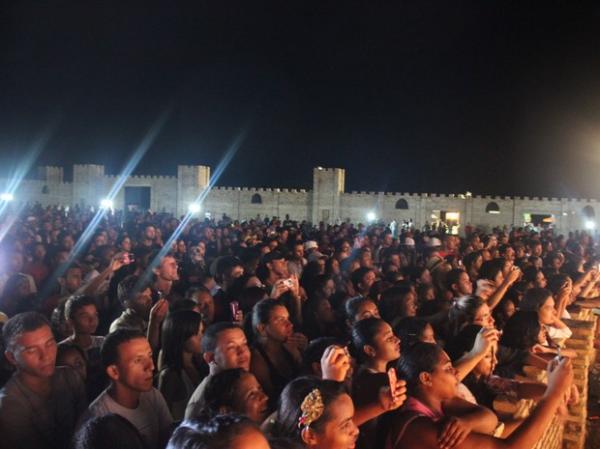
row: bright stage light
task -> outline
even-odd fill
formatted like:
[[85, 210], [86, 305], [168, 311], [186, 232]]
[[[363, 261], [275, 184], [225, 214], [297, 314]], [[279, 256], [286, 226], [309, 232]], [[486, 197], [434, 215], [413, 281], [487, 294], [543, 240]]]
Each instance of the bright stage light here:
[[201, 210], [201, 206], [199, 203], [193, 202], [195, 203], [190, 203], [188, 207], [189, 212], [193, 214], [199, 213]]
[[596, 223], [592, 220], [587, 220], [586, 219], [585, 224], [586, 229], [590, 230], [595, 229], [596, 225]]
[[112, 209], [113, 207], [113, 201], [107, 198], [103, 199], [102, 199], [100, 203], [100, 207], [103, 209]]
[[11, 193], [5, 192], [7, 193], [4, 193], [0, 194], [0, 200], [7, 202], [13, 201], [14, 199], [14, 195]]
[[375, 221], [377, 217], [376, 216], [375, 212], [371, 211], [369, 211], [366, 215], [367, 220], [371, 222]]

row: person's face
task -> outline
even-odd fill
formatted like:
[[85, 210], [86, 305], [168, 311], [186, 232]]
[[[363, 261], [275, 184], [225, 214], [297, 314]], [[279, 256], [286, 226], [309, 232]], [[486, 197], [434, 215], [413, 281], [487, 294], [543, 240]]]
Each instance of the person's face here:
[[372, 256], [370, 251], [364, 251], [361, 256], [360, 261], [360, 266], [362, 267], [371, 268], [373, 265]]
[[357, 322], [365, 319], [374, 317], [377, 318], [381, 318], [377, 306], [374, 302], [370, 301], [364, 301], [360, 306], [357, 313], [354, 317], [355, 322]]
[[336, 259], [331, 259], [331, 270], [333, 274], [339, 274], [340, 270], [339, 261]]
[[549, 325], [555, 322], [556, 316], [555, 302], [552, 296], [549, 296], [540, 308], [538, 312], [538, 316], [541, 324]]
[[497, 351], [497, 344], [493, 343], [490, 348], [485, 355], [476, 366], [474, 370], [475, 374], [485, 377], [489, 377], [493, 372], [497, 363], [496, 353]]
[[547, 281], [543, 272], [542, 271], [538, 271], [536, 275], [535, 282], [535, 286], [539, 288], [546, 288], [547, 284]]
[[130, 252], [131, 250], [132, 245], [131, 244], [131, 240], [128, 238], [126, 238], [122, 240], [121, 245], [121, 249], [126, 252]]
[[206, 252], [206, 246], [204, 242], [199, 242], [197, 246], [199, 250], [198, 253], [199, 257], [205, 258], [204, 257]]
[[473, 320], [473, 324], [479, 325], [488, 328], [493, 328], [495, 322], [488, 305], [483, 303], [478, 309]]
[[532, 247], [532, 255], [539, 257], [542, 255], [542, 246], [541, 244], [537, 244]]
[[256, 449], [270, 449], [269, 444], [263, 433], [256, 429], [250, 428], [241, 433], [236, 436], [231, 442], [229, 449], [245, 449], [249, 448]]
[[38, 378], [49, 378], [54, 374], [57, 349], [57, 345], [51, 330], [49, 326], [44, 325], [36, 330], [28, 332], [24, 332], [17, 338], [12, 347], [8, 348], [6, 355], [10, 363], [16, 366], [18, 370]]
[[376, 276], [374, 272], [373, 271], [369, 271], [363, 276], [360, 287], [361, 288], [361, 292], [366, 293], [368, 293], [370, 289], [375, 282], [376, 280]]
[[159, 267], [158, 276], [162, 279], [168, 281], [177, 281], [179, 278], [178, 270], [178, 266], [176, 260], [172, 256], [168, 256], [163, 258]]
[[94, 242], [97, 247], [104, 246], [106, 245], [106, 239], [104, 235], [102, 234], [100, 234], [95, 237]]
[[57, 358], [56, 362], [56, 366], [68, 366], [74, 369], [81, 376], [84, 381], [87, 379], [87, 366], [85, 361], [81, 354], [78, 350], [74, 349], [70, 349], [70, 350], [63, 352], [60, 357]]
[[77, 310], [74, 315], [73, 320], [73, 328], [76, 333], [81, 334], [91, 335], [95, 333], [98, 325], [98, 313], [95, 305], [85, 305]]
[[55, 260], [57, 265], [63, 264], [67, 262], [69, 258], [69, 252], [65, 251], [60, 251], [56, 253]]
[[68, 251], [69, 251], [73, 248], [74, 244], [74, 240], [72, 236], [68, 235], [62, 239], [62, 247]]
[[144, 237], [149, 240], [154, 240], [156, 236], [156, 229], [153, 227], [155, 226], [148, 226], [145, 228]]
[[324, 323], [334, 323], [336, 320], [334, 313], [329, 300], [325, 299], [318, 302], [316, 312], [318, 320]]
[[250, 373], [246, 373], [241, 377], [237, 383], [233, 406], [234, 412], [239, 413], [246, 416], [256, 423], [261, 424], [266, 419], [268, 412], [268, 397], [265, 393], [254, 375]]
[[148, 319], [151, 307], [152, 307], [152, 293], [150, 288], [146, 288], [144, 291], [137, 293], [133, 301], [130, 301], [130, 307], [144, 319]]
[[499, 270], [494, 279], [493, 279], [494, 281], [496, 286], [500, 286], [503, 282], [504, 280], [504, 276], [502, 270]]
[[375, 351], [375, 357], [386, 362], [397, 360], [400, 356], [400, 339], [394, 334], [392, 329], [387, 323], [383, 323], [373, 339], [373, 343]]
[[23, 267], [23, 257], [21, 253], [15, 252], [10, 259], [11, 263], [10, 264], [12, 272], [17, 273], [22, 271]]
[[426, 284], [431, 284], [432, 282], [432, 277], [430, 271], [427, 269], [425, 269], [421, 275], [419, 279], [420, 282]]
[[333, 280], [329, 279], [326, 283], [323, 289], [323, 292], [327, 298], [331, 297], [335, 292], [335, 284]]
[[509, 318], [513, 316], [516, 311], [516, 309], [515, 305], [512, 300], [511, 302], [510, 300], [505, 302], [504, 307], [504, 313], [507, 318]]
[[186, 252], [186, 246], [184, 241], [182, 240], [180, 240], [177, 244], [177, 251], [182, 254]]
[[110, 378], [128, 389], [138, 392], [147, 392], [151, 390], [153, 386], [153, 376], [154, 364], [152, 356], [152, 350], [148, 341], [146, 338], [137, 338], [120, 344], [117, 349], [118, 355], [117, 363], [108, 367], [107, 372]]
[[243, 266], [239, 265], [237, 265], [233, 267], [230, 272], [229, 277], [232, 280], [236, 279], [240, 277], [244, 274], [244, 270]]
[[434, 331], [431, 325], [428, 323], [423, 330], [419, 339], [422, 342], [435, 344], [436, 343]]
[[286, 276], [287, 274], [287, 265], [285, 259], [281, 258], [283, 259], [277, 259], [273, 260], [270, 264], [270, 269], [278, 276]]
[[433, 301], [435, 298], [435, 291], [432, 286], [430, 289], [429, 287], [421, 299], [424, 299], [426, 301]]
[[460, 274], [458, 281], [458, 291], [459, 295], [471, 295], [472, 293], [473, 288], [469, 275], [465, 272], [464, 272]]
[[67, 271], [65, 281], [65, 285], [68, 292], [72, 293], [76, 291], [80, 288], [82, 281], [82, 273], [80, 268], [72, 268]]
[[204, 333], [204, 325], [202, 321], [200, 321], [197, 332], [193, 335], [187, 339], [184, 345], [184, 351], [193, 354], [201, 354], [201, 345], [202, 337]]
[[195, 295], [195, 300], [199, 308], [199, 311], [203, 316], [207, 323], [212, 323], [214, 320], [214, 300], [210, 293], [206, 292], [200, 292]]
[[44, 246], [42, 245], [36, 245], [35, 248], [34, 255], [35, 259], [39, 260], [43, 260], [46, 255], [46, 251]]
[[450, 359], [446, 353], [442, 350], [438, 363], [431, 374], [431, 385], [428, 387], [435, 392], [436, 397], [444, 399], [449, 399], [455, 396], [459, 380], [458, 381], [457, 371], [453, 366]]
[[249, 372], [251, 356], [246, 337], [242, 329], [235, 329], [228, 329], [219, 333], [216, 348], [214, 354], [214, 362], [222, 369], [241, 368]]
[[354, 423], [353, 419], [354, 415], [354, 406], [351, 397], [346, 394], [342, 394], [329, 404], [327, 408], [329, 419], [320, 430], [313, 432], [314, 438], [309, 441], [305, 441], [307, 447], [313, 449], [319, 448], [336, 449], [353, 449], [359, 434], [359, 429]]
[[302, 244], [300, 244], [294, 246], [293, 256], [295, 259], [300, 260], [304, 257], [304, 248]]
[[505, 252], [505, 256], [506, 260], [513, 261], [515, 260], [515, 252], [513, 248], [512, 247], [508, 247]]
[[266, 337], [282, 343], [286, 341], [293, 333], [293, 325], [289, 319], [289, 314], [286, 307], [280, 306], [276, 306], [271, 311], [268, 324], [265, 327], [265, 335]]
[[416, 316], [417, 312], [417, 301], [416, 294], [412, 292], [410, 292], [406, 294], [405, 303], [405, 310], [404, 312], [406, 317], [412, 317]]

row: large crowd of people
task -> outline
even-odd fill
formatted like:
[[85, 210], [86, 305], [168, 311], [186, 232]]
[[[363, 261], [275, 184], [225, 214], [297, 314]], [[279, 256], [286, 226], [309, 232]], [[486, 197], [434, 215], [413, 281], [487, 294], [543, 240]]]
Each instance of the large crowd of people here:
[[[596, 308], [600, 291], [599, 259], [593, 237], [583, 232], [564, 235], [518, 228], [483, 231], [471, 226], [461, 238], [442, 229], [391, 229], [382, 223], [318, 225], [283, 219], [181, 221], [168, 213], [104, 213], [100, 220], [92, 210], [36, 206], [4, 220], [0, 250], [0, 302], [3, 355], [0, 367], [0, 448], [63, 449], [143, 448], [147, 449], [288, 448], [330, 449], [475, 448], [532, 448], [557, 414], [565, 414], [566, 406], [579, 400], [573, 381], [572, 354], [563, 344], [571, 337], [568, 315], [580, 307]], [[493, 403], [498, 394], [535, 399], [537, 405], [527, 419], [515, 419], [494, 410]], [[547, 371], [547, 383], [528, 382], [521, 377], [527, 364]]]

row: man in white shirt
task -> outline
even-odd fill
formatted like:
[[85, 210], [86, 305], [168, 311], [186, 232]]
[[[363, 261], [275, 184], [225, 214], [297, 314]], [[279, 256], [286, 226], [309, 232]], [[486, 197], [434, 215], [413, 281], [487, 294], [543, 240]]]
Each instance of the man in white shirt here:
[[153, 374], [154, 366], [150, 344], [144, 334], [136, 330], [130, 329], [119, 329], [107, 336], [103, 344], [101, 352], [103, 365], [111, 382], [110, 386], [89, 406], [89, 413], [93, 416], [102, 416], [112, 412], [122, 416], [132, 423], [140, 433], [148, 448], [161, 448], [165, 446], [168, 439], [173, 420], [166, 403], [160, 392], [153, 387]]

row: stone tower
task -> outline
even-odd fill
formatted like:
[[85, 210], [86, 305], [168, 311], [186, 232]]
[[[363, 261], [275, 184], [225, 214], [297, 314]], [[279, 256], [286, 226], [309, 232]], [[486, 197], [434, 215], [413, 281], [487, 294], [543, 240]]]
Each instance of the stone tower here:
[[206, 166], [195, 166], [179, 165], [177, 177], [177, 215], [180, 216], [186, 214], [191, 203], [196, 201], [200, 193], [208, 187], [210, 182], [210, 167]]
[[317, 224], [322, 221], [326, 223], [334, 223], [338, 220], [342, 220], [340, 206], [341, 196], [345, 188], [345, 170], [340, 168], [328, 168], [318, 167], [313, 169], [313, 179], [312, 202], [311, 218], [313, 224]]

